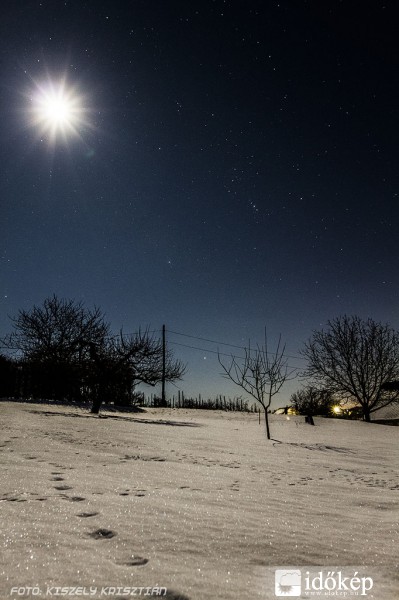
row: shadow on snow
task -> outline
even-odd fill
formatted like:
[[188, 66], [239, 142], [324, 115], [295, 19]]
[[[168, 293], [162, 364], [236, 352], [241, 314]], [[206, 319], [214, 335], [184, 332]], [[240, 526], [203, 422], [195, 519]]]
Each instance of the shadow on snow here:
[[183, 421], [163, 420], [155, 420], [140, 418], [132, 418], [121, 416], [100, 415], [89, 413], [73, 413], [50, 411], [30, 410], [29, 413], [47, 416], [57, 416], [75, 418], [87, 418], [91, 419], [95, 418], [106, 419], [111, 419], [119, 421], [125, 421], [137, 423], [143, 423], [153, 425], [162, 425], [182, 427], [202, 427], [201, 424]]

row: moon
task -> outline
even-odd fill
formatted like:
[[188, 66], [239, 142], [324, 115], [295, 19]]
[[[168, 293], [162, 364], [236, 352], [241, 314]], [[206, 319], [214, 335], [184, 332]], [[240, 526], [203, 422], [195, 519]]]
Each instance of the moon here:
[[73, 136], [79, 136], [81, 127], [85, 124], [85, 109], [83, 105], [83, 98], [79, 93], [77, 89], [68, 85], [65, 79], [57, 82], [49, 80], [43, 83], [37, 83], [31, 97], [31, 107], [29, 113], [30, 121], [30, 125], [38, 128], [41, 136], [48, 138], [50, 142], [54, 143], [61, 137], [64, 141]]
[[61, 94], [51, 94], [43, 98], [41, 109], [43, 120], [47, 122], [49, 126], [61, 127], [69, 125], [72, 122], [74, 109], [69, 100]]

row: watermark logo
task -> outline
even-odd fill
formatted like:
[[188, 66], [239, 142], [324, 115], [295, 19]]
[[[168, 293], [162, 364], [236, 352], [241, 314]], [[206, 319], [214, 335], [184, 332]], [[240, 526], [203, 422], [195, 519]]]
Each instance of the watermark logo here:
[[295, 597], [299, 597], [301, 594], [301, 570], [287, 570], [279, 569], [275, 571], [275, 596]]
[[317, 568], [300, 570], [293, 568], [275, 569], [275, 597], [302, 597], [309, 598], [316, 597], [320, 598], [327, 597], [365, 597], [372, 590], [374, 583], [372, 577], [363, 575], [359, 570], [347, 568], [327, 569], [322, 570]]

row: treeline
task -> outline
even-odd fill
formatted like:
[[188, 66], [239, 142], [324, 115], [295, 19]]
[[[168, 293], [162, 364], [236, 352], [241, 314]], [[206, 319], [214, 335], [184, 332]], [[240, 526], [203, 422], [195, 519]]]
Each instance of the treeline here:
[[153, 395], [142, 399], [142, 405], [152, 407], [158, 407], [162, 406], [170, 408], [202, 409], [207, 410], [217, 410], [241, 412], [257, 412], [258, 410], [255, 404], [242, 399], [241, 397], [231, 398], [221, 395], [213, 399], [208, 398], [204, 398], [200, 395], [197, 397], [186, 397], [183, 391], [179, 391], [177, 395], [165, 400]]
[[98, 308], [88, 309], [80, 302], [60, 299], [55, 295], [44, 300], [43, 306], [35, 306], [30, 310], [20, 310], [13, 320], [13, 331], [1, 340], [2, 347], [14, 353], [14, 357], [0, 356], [0, 396], [55, 400], [92, 402], [92, 412], [98, 413], [102, 403], [112, 401], [122, 407], [135, 403], [137, 384], [142, 383], [154, 386], [161, 381], [175, 381], [181, 378], [186, 367], [166, 349], [162, 341], [147, 330], [138, 332], [132, 335], [112, 334], [103, 314]]

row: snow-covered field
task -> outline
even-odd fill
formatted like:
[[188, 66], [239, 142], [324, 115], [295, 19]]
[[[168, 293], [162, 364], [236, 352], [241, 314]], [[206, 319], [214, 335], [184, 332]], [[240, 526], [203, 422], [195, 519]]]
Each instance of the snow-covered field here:
[[0, 598], [56, 597], [57, 587], [78, 587], [70, 598], [96, 590], [94, 598], [125, 598], [136, 586], [143, 596], [158, 585], [168, 589], [167, 600], [182, 598], [193, 600], [275, 599], [275, 591], [268, 578], [277, 567], [339, 566], [353, 565], [374, 577], [374, 588], [366, 597], [381, 600], [399, 599], [399, 510], [399, 427], [316, 418], [316, 428], [305, 424], [303, 417], [271, 417], [272, 441], [266, 441], [263, 422], [254, 414], [152, 408], [141, 414], [102, 413], [105, 418], [94, 417], [85, 410], [74, 407], [0, 402], [1, 432], [0, 452], [1, 468], [0, 510], [1, 522]]

